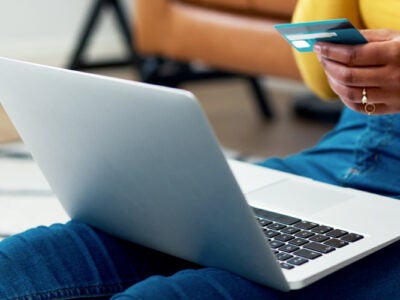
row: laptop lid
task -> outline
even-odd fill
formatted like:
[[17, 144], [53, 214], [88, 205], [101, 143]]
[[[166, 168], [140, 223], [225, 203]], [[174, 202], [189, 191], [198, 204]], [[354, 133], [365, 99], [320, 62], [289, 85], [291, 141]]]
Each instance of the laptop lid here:
[[1, 102], [61, 203], [71, 218], [85, 222], [124, 239], [201, 264], [226, 269], [263, 284], [287, 291], [289, 287], [275, 258], [267, 244], [221, 152], [217, 141], [199, 105], [192, 94], [184, 91], [152, 86], [134, 82], [108, 78], [0, 58], [0, 96]]

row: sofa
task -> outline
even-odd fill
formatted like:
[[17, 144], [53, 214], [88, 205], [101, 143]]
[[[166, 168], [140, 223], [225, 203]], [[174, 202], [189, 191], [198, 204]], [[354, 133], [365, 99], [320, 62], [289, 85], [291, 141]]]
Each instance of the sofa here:
[[[215, 70], [228, 72], [241, 75], [245, 78], [256, 79], [267, 76], [274, 76], [298, 81], [302, 80], [290, 46], [279, 34], [274, 27], [276, 23], [290, 23], [297, 0], [146, 0], [136, 0], [133, 10], [134, 14], [133, 19], [134, 47], [142, 56], [149, 60], [150, 64], [141, 69], [145, 72], [152, 68], [152, 75], [156, 74], [163, 65], [159, 62], [173, 61], [185, 64], [200, 63]], [[158, 83], [156, 79], [151, 79], [148, 73], [143, 74], [143, 82]], [[184, 82], [185, 76], [190, 77], [189, 71], [179, 78]], [[252, 81], [253, 86], [258, 82]], [[256, 87], [260, 93], [260, 86]]]

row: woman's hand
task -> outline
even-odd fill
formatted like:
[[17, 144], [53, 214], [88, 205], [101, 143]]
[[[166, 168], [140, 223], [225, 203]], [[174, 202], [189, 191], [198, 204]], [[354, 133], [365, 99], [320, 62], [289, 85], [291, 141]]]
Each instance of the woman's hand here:
[[[384, 30], [363, 30], [362, 33], [369, 42], [361, 45], [340, 45], [336, 44], [319, 42], [314, 46], [314, 50], [318, 57], [327, 75], [330, 85], [333, 90], [347, 106], [356, 111], [364, 113], [368, 110], [373, 114], [383, 114], [396, 113], [400, 112], [400, 31]], [[365, 89], [367, 104], [363, 103], [363, 89]]]

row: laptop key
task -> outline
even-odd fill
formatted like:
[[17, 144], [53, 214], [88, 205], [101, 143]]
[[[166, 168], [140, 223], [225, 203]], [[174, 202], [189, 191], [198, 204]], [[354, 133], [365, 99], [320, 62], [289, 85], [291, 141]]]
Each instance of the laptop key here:
[[340, 248], [345, 246], [349, 244], [348, 242], [337, 239], [330, 239], [330, 240], [323, 243], [326, 245], [328, 245], [336, 248]]
[[275, 241], [276, 240], [283, 242], [286, 242], [295, 238], [291, 235], [285, 234], [280, 234], [280, 235], [275, 237]]
[[276, 231], [272, 230], [266, 230], [265, 232], [264, 230], [264, 234], [267, 238], [271, 238], [279, 235], [280, 233]]
[[301, 221], [293, 225], [294, 227], [305, 230], [309, 230], [310, 229], [318, 226], [318, 224], [316, 223], [305, 221]]
[[287, 254], [289, 253], [281, 252], [277, 254], [276, 257], [278, 260], [283, 261], [287, 260], [294, 257], [292, 256], [294, 255]]
[[280, 247], [284, 245], [285, 243], [279, 241], [273, 240], [275, 241], [270, 241], [269, 243], [271, 248], [275, 249]]
[[310, 242], [305, 239], [300, 238], [296, 238], [289, 241], [289, 243], [293, 245], [300, 246], [304, 245], [305, 244]]
[[292, 258], [288, 260], [287, 259], [287, 263], [294, 264], [292, 265], [296, 265], [298, 266], [308, 262], [308, 260], [304, 258], [300, 257], [294, 257]]
[[320, 252], [325, 254], [331, 252], [335, 250], [335, 248], [331, 246], [317, 243], [313, 242], [307, 244], [306, 245], [305, 243], [304, 248], [311, 250]]
[[309, 240], [314, 242], [321, 243], [330, 239], [330, 238], [324, 235], [317, 235], [310, 237]]
[[304, 231], [301, 231], [295, 234], [296, 237], [304, 238], [308, 238], [315, 235], [316, 234], [308, 231], [302, 230]]
[[320, 234], [323, 234], [333, 230], [333, 228], [328, 226], [321, 225], [316, 227], [310, 230], [312, 231], [312, 232]]
[[280, 230], [286, 227], [285, 225], [277, 223], [272, 223], [272, 224], [267, 226], [267, 228], [275, 230]]
[[299, 249], [300, 248], [294, 245], [288, 244], [287, 244], [283, 246], [278, 249], [278, 250], [289, 253], [293, 252]]
[[252, 207], [253, 210], [255, 214], [259, 217], [267, 219], [271, 221], [276, 222], [287, 225], [291, 225], [300, 221], [300, 219], [285, 215], [269, 211], [256, 208]]
[[257, 218], [258, 221], [260, 225], [264, 227], [265, 226], [270, 225], [268, 224], [272, 224], [272, 222], [268, 220], [260, 218]]
[[286, 263], [285, 262], [281, 262], [283, 263], [280, 263], [280, 266], [285, 269], [289, 270], [294, 268], [294, 266]]
[[279, 231], [281, 232], [281, 233], [292, 234], [296, 233], [300, 231], [300, 229], [290, 226], [285, 228]]
[[321, 256], [322, 256], [322, 254], [314, 251], [312, 251], [305, 249], [301, 249], [299, 250], [294, 252], [293, 254], [307, 259], [315, 259]]
[[347, 234], [341, 237], [340, 239], [348, 242], [354, 242], [359, 240], [363, 238], [363, 236], [358, 234], [352, 233], [348, 233], [350, 234]]
[[325, 234], [328, 236], [334, 238], [338, 238], [347, 234], [349, 232], [342, 230], [339, 229], [335, 229]]

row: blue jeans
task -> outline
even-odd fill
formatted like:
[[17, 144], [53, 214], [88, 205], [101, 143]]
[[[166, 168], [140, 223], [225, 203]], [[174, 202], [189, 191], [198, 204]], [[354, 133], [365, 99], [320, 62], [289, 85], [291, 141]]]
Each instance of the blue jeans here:
[[[79, 222], [73, 221], [63, 225], [59, 224], [48, 227], [40, 227], [6, 239], [0, 243], [0, 299], [12, 299], [29, 300], [90, 298], [95, 299], [186, 299], [400, 299], [400, 241], [361, 260], [301, 290], [284, 293], [257, 284], [226, 271], [201, 266], [118, 239]], [[400, 141], [399, 131], [400, 127], [399, 115], [370, 118], [345, 110], [341, 120], [335, 130], [329, 134], [314, 148], [285, 159], [271, 159], [261, 164], [336, 184], [356, 187], [396, 197], [400, 195], [398, 180]]]
[[267, 167], [292, 173], [336, 185], [350, 187], [400, 199], [400, 114], [377, 116], [369, 116], [355, 112], [345, 108], [336, 127], [321, 139], [315, 147], [285, 158], [272, 158], [258, 164]]
[[205, 268], [110, 236], [79, 222], [70, 222], [65, 225], [54, 225], [50, 227], [40, 227], [6, 239], [0, 243], [0, 299], [38, 300], [69, 299], [91, 297], [95, 299], [108, 299], [114, 295], [114, 299], [276, 299], [400, 299], [400, 246], [399, 242], [331, 275], [304, 289], [287, 293], [280, 292], [257, 284], [225, 271], [212, 268]]

